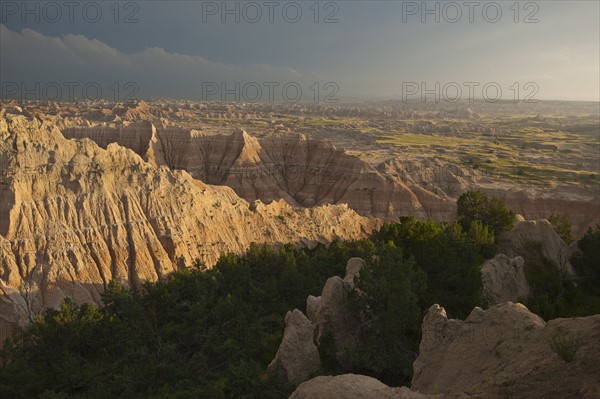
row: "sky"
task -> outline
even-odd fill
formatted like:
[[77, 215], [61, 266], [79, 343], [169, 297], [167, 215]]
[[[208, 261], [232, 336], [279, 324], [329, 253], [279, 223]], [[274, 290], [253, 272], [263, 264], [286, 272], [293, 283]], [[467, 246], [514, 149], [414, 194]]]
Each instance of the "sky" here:
[[93, 98], [97, 96], [122, 101], [131, 98], [166, 97], [205, 100], [269, 101], [278, 99], [325, 102], [332, 99], [359, 98], [392, 98], [451, 101], [475, 98], [528, 100], [600, 100], [600, 1], [474, 1], [408, 1], [217, 1], [79, 1], [68, 4], [63, 1], [4, 1], [0, 3], [0, 79], [3, 98], [50, 99]]

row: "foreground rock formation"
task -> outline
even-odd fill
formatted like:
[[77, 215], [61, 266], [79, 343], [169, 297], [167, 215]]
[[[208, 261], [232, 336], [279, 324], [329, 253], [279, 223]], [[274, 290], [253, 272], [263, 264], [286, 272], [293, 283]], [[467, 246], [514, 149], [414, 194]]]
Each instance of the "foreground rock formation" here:
[[4, 115], [0, 113], [0, 158], [2, 174], [0, 195], [0, 322], [22, 324], [43, 308], [58, 306], [65, 296], [73, 297], [78, 302], [97, 302], [110, 279], [117, 279], [130, 286], [159, 279], [199, 258], [210, 267], [224, 251], [241, 253], [253, 242], [310, 244], [315, 242], [364, 237], [380, 225], [381, 221], [359, 216], [345, 205], [328, 205], [312, 208], [295, 208], [283, 201], [267, 204], [257, 201], [251, 204], [241, 198], [229, 187], [208, 185], [182, 170], [172, 170], [146, 161], [133, 151], [116, 143], [106, 143], [105, 149], [89, 139], [73, 140], [65, 139], [54, 122], [21, 116]]
[[406, 387], [396, 388], [392, 388], [373, 378], [367, 376], [351, 374], [345, 374], [337, 376], [320, 376], [303, 383], [299, 385], [289, 399], [414, 399], [441, 398], [439, 395], [435, 396], [425, 395], [412, 391]]
[[[600, 355], [600, 344], [598, 333], [600, 329], [600, 315], [582, 318], [558, 319], [545, 322], [522, 305], [508, 302], [485, 310], [476, 307], [465, 321], [448, 319], [444, 309], [437, 305], [431, 307], [423, 322], [423, 336], [420, 346], [419, 355], [414, 364], [414, 373], [411, 389], [426, 393], [468, 393], [472, 397], [493, 398], [497, 397], [524, 398], [544, 397], [569, 398], [600, 398], [600, 365], [597, 360]], [[561, 349], [553, 348], [552, 341], [563, 343]], [[572, 359], [566, 357], [569, 351], [564, 348], [570, 348], [575, 352]]]
[[349, 302], [348, 297], [350, 293], [354, 288], [354, 278], [359, 276], [360, 271], [365, 265], [364, 260], [357, 258], [351, 258], [348, 262], [346, 268], [346, 273], [344, 279], [337, 276], [333, 276], [326, 281], [321, 295], [319, 298], [319, 305], [316, 311], [315, 331], [318, 342], [326, 335], [330, 335], [333, 340], [336, 351], [335, 355], [341, 366], [345, 368], [349, 367], [349, 360], [346, 353], [350, 350], [356, 350], [360, 345], [363, 339], [360, 322], [351, 312], [348, 307]]
[[314, 326], [300, 310], [296, 309], [287, 313], [285, 319], [286, 326], [281, 344], [275, 357], [268, 367], [269, 373], [275, 373], [279, 371], [283, 371], [288, 381], [293, 382], [299, 382], [307, 380], [310, 375], [320, 369], [320, 362], [319, 353], [314, 343]]
[[572, 276], [576, 273], [569, 261], [576, 247], [567, 245], [555, 231], [551, 224], [546, 219], [534, 220], [524, 220], [520, 216], [512, 229], [501, 234], [498, 241], [498, 249], [500, 253], [495, 258], [486, 260], [481, 267], [482, 282], [484, 293], [492, 305], [509, 301], [518, 302], [528, 299], [531, 291], [525, 276], [526, 269], [532, 274], [531, 268], [537, 263], [536, 267], [553, 268], [564, 274]]
[[572, 250], [560, 237], [554, 230], [551, 224], [547, 220], [542, 219], [538, 220], [526, 220], [516, 222], [512, 229], [504, 233], [499, 237], [498, 244], [498, 251], [510, 257], [519, 256], [523, 257], [527, 261], [537, 261], [544, 258], [549, 261], [562, 272], [572, 275], [574, 272], [572, 266], [569, 261], [572, 255]]
[[438, 305], [432, 305], [423, 321], [423, 333], [418, 357], [414, 363], [414, 374], [411, 388], [392, 388], [371, 377], [351, 374], [316, 377], [299, 385], [289, 399], [356, 399], [360, 398], [411, 399], [437, 398], [442, 399], [531, 399], [544, 397], [567, 399], [600, 399], [600, 364], [597, 360], [600, 356], [600, 315], [581, 318], [557, 319], [545, 322], [522, 305], [508, 302], [484, 310], [476, 307], [465, 321], [448, 319], [444, 309]]
[[288, 312], [285, 319], [286, 327], [282, 341], [275, 357], [268, 367], [269, 373], [283, 372], [289, 381], [297, 383], [304, 381], [312, 374], [318, 371], [321, 366], [319, 354], [314, 343], [320, 343], [324, 336], [331, 337], [336, 350], [335, 357], [342, 367], [349, 367], [349, 361], [346, 354], [348, 349], [356, 349], [361, 343], [363, 339], [359, 322], [348, 308], [348, 295], [354, 287], [354, 278], [358, 276], [365, 263], [363, 259], [357, 258], [352, 258], [348, 261], [344, 279], [335, 276], [328, 279], [320, 297], [308, 296], [307, 301], [307, 317], [298, 309]]

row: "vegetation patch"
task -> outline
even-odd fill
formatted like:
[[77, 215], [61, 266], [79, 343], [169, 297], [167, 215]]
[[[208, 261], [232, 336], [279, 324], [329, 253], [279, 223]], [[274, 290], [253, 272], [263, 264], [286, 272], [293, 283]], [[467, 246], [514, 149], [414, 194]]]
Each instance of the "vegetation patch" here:
[[550, 337], [549, 343], [554, 352], [558, 354], [562, 360], [568, 363], [573, 361], [577, 352], [581, 345], [581, 341], [579, 337], [571, 337], [567, 335], [564, 331], [558, 330]]

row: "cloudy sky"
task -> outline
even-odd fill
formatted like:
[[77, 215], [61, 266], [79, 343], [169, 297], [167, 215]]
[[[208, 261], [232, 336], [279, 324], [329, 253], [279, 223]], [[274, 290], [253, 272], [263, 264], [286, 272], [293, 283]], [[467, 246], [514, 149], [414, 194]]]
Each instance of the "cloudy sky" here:
[[370, 98], [407, 96], [410, 90], [428, 89], [440, 95], [454, 98], [460, 93], [461, 98], [486, 96], [482, 88], [493, 86], [487, 96], [494, 96], [499, 88], [506, 99], [532, 97], [538, 99], [599, 100], [600, 80], [599, 1], [477, 2], [436, 2], [350, 1], [321, 2], [307, 1], [208, 2], [188, 1], [79, 2], [71, 9], [62, 2], [4, 2], [0, 3], [0, 76], [3, 98], [10, 94], [44, 97], [55, 97], [57, 84], [63, 90], [61, 99], [65, 99], [70, 87], [78, 98], [86, 87], [88, 97], [99, 86], [104, 97], [121, 99], [134, 92], [136, 98], [155, 96], [207, 99], [255, 98], [260, 88], [263, 101], [273, 92], [277, 97], [286, 88], [293, 97], [299, 87], [304, 100], [333, 94], [340, 98], [359, 97]]

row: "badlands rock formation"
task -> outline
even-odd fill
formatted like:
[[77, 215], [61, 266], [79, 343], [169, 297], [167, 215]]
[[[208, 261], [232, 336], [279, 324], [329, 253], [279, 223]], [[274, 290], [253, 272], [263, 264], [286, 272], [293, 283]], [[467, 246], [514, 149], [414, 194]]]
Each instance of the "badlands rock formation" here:
[[320, 341], [322, 337], [329, 334], [332, 336], [336, 351], [335, 355], [341, 366], [345, 368], [349, 367], [349, 360], [346, 354], [348, 350], [356, 350], [360, 345], [363, 340], [363, 336], [360, 326], [360, 320], [357, 319], [348, 308], [348, 299], [349, 293], [354, 289], [354, 278], [359, 275], [360, 271], [365, 265], [364, 259], [356, 258], [351, 258], [347, 264], [344, 280], [338, 276], [331, 277], [326, 282], [320, 297], [320, 304], [316, 312], [316, 332], [317, 340]]
[[184, 169], [195, 178], [210, 184], [229, 186], [241, 197], [250, 202], [257, 200], [264, 202], [282, 199], [291, 204], [306, 207], [323, 204], [347, 203], [349, 207], [366, 216], [393, 218], [409, 214], [422, 218], [452, 220], [456, 213], [456, 200], [460, 194], [471, 188], [479, 188], [487, 194], [500, 197], [510, 209], [530, 219], [548, 217], [553, 214], [565, 214], [573, 221], [575, 234], [580, 234], [600, 221], [600, 211], [595, 200], [579, 198], [562, 198], [532, 193], [522, 189], [508, 189], [476, 170], [466, 168], [434, 158], [430, 158], [390, 159], [374, 167], [364, 161], [337, 148], [328, 141], [311, 139], [302, 134], [285, 133], [258, 139], [241, 130], [225, 135], [170, 126], [165, 118], [155, 122], [126, 120], [122, 123], [89, 127], [90, 122], [85, 120], [77, 122], [86, 127], [69, 127], [64, 129], [65, 136], [71, 138], [90, 138], [104, 148], [113, 141], [133, 150], [145, 160], [156, 165], [165, 165], [172, 169]]
[[524, 300], [530, 295], [530, 289], [524, 274], [524, 268], [525, 262], [523, 258], [519, 256], [511, 258], [503, 254], [498, 254], [495, 258], [486, 260], [481, 268], [481, 274], [484, 292], [487, 297], [491, 300], [492, 304], [498, 304], [509, 301], [516, 302]]
[[[357, 399], [361, 398], [406, 399], [531, 399], [535, 398], [600, 399], [600, 365], [597, 360], [600, 355], [600, 315], [581, 318], [559, 319], [545, 322], [522, 305], [507, 302], [485, 310], [476, 307], [465, 321], [448, 319], [444, 309], [438, 305], [433, 305], [423, 320], [423, 332], [419, 356], [414, 363], [414, 375], [411, 388], [392, 388], [371, 377], [352, 374], [316, 377], [299, 385], [289, 399]], [[574, 348], [574, 357], [570, 360], [564, 356], [565, 350], [552, 345], [551, 342], [561, 342], [564, 348]]]
[[413, 399], [442, 398], [439, 396], [425, 395], [412, 391], [406, 387], [398, 388], [392, 388], [373, 378], [367, 376], [351, 374], [346, 374], [335, 376], [320, 376], [300, 384], [288, 399]]
[[310, 244], [319, 241], [364, 237], [380, 225], [380, 221], [359, 216], [345, 205], [327, 205], [310, 209], [292, 207], [283, 200], [266, 205], [258, 200], [252, 204], [240, 198], [230, 187], [209, 185], [194, 178], [184, 170], [173, 170], [146, 161], [133, 151], [108, 139], [100, 146], [90, 139], [66, 140], [52, 121], [0, 113], [0, 160], [2, 168], [0, 191], [0, 316], [3, 322], [22, 324], [42, 308], [57, 306], [65, 296], [71, 296], [78, 302], [99, 302], [101, 293], [112, 278], [131, 286], [159, 279], [199, 258], [210, 266], [225, 251], [241, 253], [253, 242]]
[[[498, 397], [517, 398], [549, 397], [562, 398], [598, 398], [600, 394], [600, 365], [597, 360], [600, 355], [600, 342], [598, 335], [600, 328], [600, 314], [583, 318], [559, 319], [545, 322], [522, 305], [508, 302], [485, 310], [476, 307], [465, 321], [448, 319], [444, 309], [437, 305], [431, 307], [423, 322], [423, 334], [418, 357], [414, 363], [414, 373], [411, 389], [425, 393], [468, 393], [471, 397], [494, 398]], [[554, 339], [571, 343], [576, 350], [573, 360], [567, 363], [549, 343]]]
[[195, 178], [210, 184], [229, 186], [241, 197], [249, 201], [259, 200], [266, 202], [282, 199], [291, 204], [306, 207], [319, 205], [344, 203], [363, 215], [396, 218], [402, 215], [411, 214], [421, 217], [452, 218], [455, 211], [455, 201], [438, 190], [437, 194], [414, 185], [416, 192], [399, 178], [381, 173], [367, 163], [334, 147], [330, 142], [310, 139], [301, 134], [267, 138], [259, 140], [240, 130], [229, 135], [207, 135], [202, 132], [169, 126], [165, 122], [155, 127], [149, 121], [124, 127], [114, 127], [70, 128], [65, 130], [65, 136], [71, 138], [90, 138], [104, 148], [112, 141], [131, 149], [147, 161], [159, 165], [165, 165], [172, 169], [184, 169]]
[[597, 195], [594, 199], [584, 199], [574, 196], [571, 198], [558, 198], [548, 195], [534, 195], [530, 192], [523, 190], [512, 191], [495, 188], [491, 189], [481, 188], [485, 194], [499, 197], [506, 205], [510, 209], [515, 213], [523, 215], [527, 220], [545, 219], [552, 215], [565, 215], [572, 222], [574, 234], [578, 236], [585, 234], [588, 228], [593, 228], [600, 223], [600, 208], [598, 205], [600, 199]]
[[268, 367], [268, 371], [272, 374], [280, 371], [284, 373], [288, 381], [297, 383], [308, 379], [311, 374], [319, 370], [321, 364], [318, 350], [314, 343], [314, 326], [300, 310], [296, 309], [287, 313], [285, 317], [286, 326], [281, 344], [275, 357]]
[[308, 296], [307, 301], [307, 316], [297, 309], [287, 313], [285, 320], [286, 327], [282, 341], [275, 357], [268, 367], [270, 372], [284, 371], [289, 382], [303, 382], [313, 373], [319, 370], [321, 365], [315, 342], [319, 342], [324, 335], [330, 334], [333, 339], [336, 351], [336, 358], [343, 367], [349, 367], [349, 361], [346, 354], [346, 349], [356, 349], [362, 341], [362, 337], [359, 320], [354, 317], [348, 308], [348, 294], [354, 287], [354, 278], [360, 274], [360, 270], [365, 266], [364, 260], [359, 258], [352, 258], [348, 261], [344, 279], [335, 276], [328, 279], [320, 297]]
[[498, 243], [498, 251], [510, 257], [521, 256], [525, 259], [525, 262], [538, 260], [543, 257], [547, 259], [560, 270], [569, 274], [573, 274], [573, 270], [569, 260], [572, 254], [572, 250], [560, 237], [554, 230], [551, 224], [546, 220], [539, 220], [517, 221], [511, 230], [503, 233], [499, 238]]

